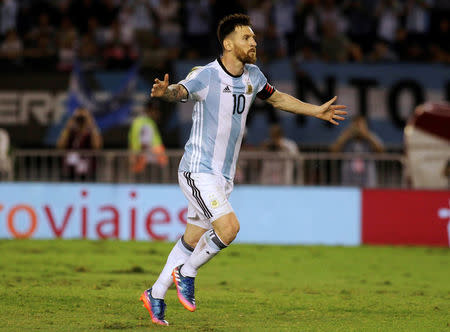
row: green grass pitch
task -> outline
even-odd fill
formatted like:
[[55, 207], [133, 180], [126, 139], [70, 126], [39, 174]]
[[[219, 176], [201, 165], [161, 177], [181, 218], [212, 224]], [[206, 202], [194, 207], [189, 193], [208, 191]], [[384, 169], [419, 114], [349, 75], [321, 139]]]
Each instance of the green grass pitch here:
[[1, 240], [0, 245], [0, 331], [146, 331], [150, 330], [183, 331], [450, 331], [450, 252], [448, 248], [378, 247], [267, 246], [235, 244], [223, 251], [200, 271], [196, 281], [197, 312], [186, 311], [177, 300], [175, 290], [171, 288], [166, 296], [168, 328], [153, 325], [147, 312], [138, 300], [142, 291], [150, 286], [158, 275], [172, 246], [170, 243], [66, 240], [41, 241], [33, 240]]

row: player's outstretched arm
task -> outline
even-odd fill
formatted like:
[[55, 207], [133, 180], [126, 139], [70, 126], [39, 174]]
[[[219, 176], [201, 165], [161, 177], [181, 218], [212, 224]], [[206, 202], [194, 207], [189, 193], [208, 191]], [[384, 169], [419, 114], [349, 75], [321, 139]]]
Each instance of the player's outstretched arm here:
[[187, 99], [188, 93], [186, 89], [182, 85], [178, 84], [173, 84], [169, 85], [169, 75], [165, 74], [163, 82], [156, 78], [151, 91], [151, 97], [160, 98], [166, 101], [171, 102], [176, 102]]
[[345, 105], [333, 105], [337, 98], [336, 96], [327, 102], [321, 105], [315, 105], [303, 102], [288, 94], [278, 91], [276, 91], [266, 100], [276, 108], [282, 110], [297, 114], [313, 116], [323, 120], [328, 121], [337, 126], [339, 120], [344, 120], [346, 119], [340, 115], [345, 115], [348, 113], [343, 109], [347, 109]]

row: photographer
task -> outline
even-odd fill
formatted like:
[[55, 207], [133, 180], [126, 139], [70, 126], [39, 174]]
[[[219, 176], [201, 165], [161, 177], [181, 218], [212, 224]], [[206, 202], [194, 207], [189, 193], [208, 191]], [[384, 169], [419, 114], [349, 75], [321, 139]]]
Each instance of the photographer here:
[[83, 156], [82, 150], [96, 150], [102, 148], [102, 138], [91, 114], [86, 108], [79, 108], [74, 111], [72, 116], [67, 122], [59, 137], [56, 148], [69, 150], [64, 161], [64, 174], [67, 179], [72, 180], [92, 180], [95, 168], [95, 157], [88, 155]]
[[283, 153], [285, 157], [280, 159], [279, 155], [273, 159], [264, 160], [262, 167], [260, 183], [266, 185], [294, 184], [294, 166], [295, 158], [300, 155], [297, 144], [292, 140], [284, 136], [283, 130], [280, 125], [275, 124], [270, 127], [269, 134], [269, 139], [264, 142], [261, 147], [263, 151], [269, 151]]
[[374, 187], [377, 183], [377, 178], [375, 161], [361, 157], [361, 154], [368, 153], [380, 153], [384, 151], [384, 147], [382, 142], [374, 133], [369, 130], [365, 117], [359, 115], [354, 118], [352, 122], [340, 135], [331, 147], [331, 152], [336, 152], [353, 153], [352, 159], [343, 160], [341, 172], [342, 180], [342, 185], [366, 187]]

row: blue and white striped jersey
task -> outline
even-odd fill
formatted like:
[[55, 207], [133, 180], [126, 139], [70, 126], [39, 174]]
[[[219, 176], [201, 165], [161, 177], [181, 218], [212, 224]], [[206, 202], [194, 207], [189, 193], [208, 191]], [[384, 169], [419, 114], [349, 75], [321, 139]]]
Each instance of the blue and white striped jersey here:
[[243, 73], [239, 76], [235, 76], [229, 73], [219, 59], [204, 66], [193, 68], [186, 78], [178, 83], [187, 89], [190, 99], [195, 101], [193, 112], [193, 124], [189, 139], [185, 146], [185, 151], [178, 170], [196, 173], [206, 173], [222, 175], [229, 180], [233, 180], [236, 168], [236, 164], [244, 132], [248, 111], [257, 94], [264, 99], [269, 97], [275, 90], [268, 84], [266, 78], [256, 65], [246, 64]]

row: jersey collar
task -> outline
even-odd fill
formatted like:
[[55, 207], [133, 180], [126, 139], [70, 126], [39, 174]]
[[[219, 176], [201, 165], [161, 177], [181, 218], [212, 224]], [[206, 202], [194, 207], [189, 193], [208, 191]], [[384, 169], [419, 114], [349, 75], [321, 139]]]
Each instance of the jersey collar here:
[[218, 56], [217, 61], [221, 67], [225, 72], [225, 73], [234, 78], [239, 78], [243, 75], [244, 71], [239, 75], [234, 75], [229, 72], [226, 68], [222, 62], [220, 56], [219, 58]]

